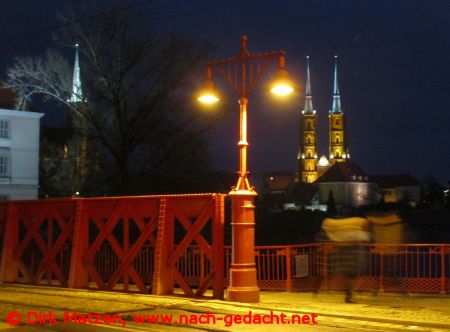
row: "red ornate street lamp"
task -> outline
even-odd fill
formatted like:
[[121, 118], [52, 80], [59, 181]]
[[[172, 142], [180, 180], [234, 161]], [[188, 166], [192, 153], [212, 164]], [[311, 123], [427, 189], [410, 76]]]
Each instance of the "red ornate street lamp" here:
[[250, 53], [247, 48], [247, 36], [241, 36], [241, 53], [226, 59], [211, 61], [207, 64], [206, 73], [206, 84], [198, 100], [204, 103], [212, 104], [220, 100], [212, 81], [212, 72], [213, 68], [223, 76], [228, 83], [232, 86], [239, 97], [240, 111], [240, 136], [238, 144], [240, 155], [239, 177], [236, 186], [232, 188], [229, 194], [232, 201], [232, 260], [230, 272], [230, 284], [226, 294], [229, 301], [248, 302], [259, 302], [259, 289], [257, 285], [254, 243], [254, 229], [255, 225], [254, 210], [254, 200], [257, 194], [249, 183], [247, 165], [247, 150], [248, 146], [247, 135], [247, 115], [248, 97], [252, 89], [271, 64], [278, 60], [279, 67], [275, 82], [270, 90], [274, 93], [280, 95], [286, 95], [294, 91], [285, 67], [285, 51], [276, 51], [260, 53]]

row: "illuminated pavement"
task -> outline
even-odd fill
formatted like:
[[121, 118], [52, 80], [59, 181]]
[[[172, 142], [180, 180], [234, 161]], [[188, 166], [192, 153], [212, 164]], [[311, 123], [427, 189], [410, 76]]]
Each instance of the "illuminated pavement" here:
[[[317, 296], [307, 293], [262, 292], [260, 304], [244, 304], [213, 300], [117, 293], [67, 289], [10, 285], [0, 285], [0, 332], [39, 331], [102, 331], [213, 331], [347, 331], [450, 331], [450, 297], [416, 295], [411, 297], [402, 297], [394, 294], [376, 296], [368, 294], [356, 294], [356, 304], [345, 304], [342, 293], [322, 293]], [[317, 325], [293, 324], [231, 324], [226, 325], [224, 319], [241, 315], [270, 315], [271, 310], [276, 315], [285, 314], [287, 318], [293, 315], [317, 314]], [[205, 324], [168, 323], [160, 324], [145, 323], [141, 324], [135, 322], [136, 315], [173, 315], [175, 322], [183, 315], [199, 316], [201, 314], [205, 315], [209, 312], [218, 318], [215, 323]], [[124, 321], [106, 325], [74, 323], [71, 321], [63, 322], [64, 313], [74, 313], [82, 314], [98, 314], [102, 316], [118, 314]], [[49, 313], [57, 317], [53, 324], [36, 324], [30, 325], [27, 321], [29, 312]], [[16, 320], [19, 314], [22, 322], [17, 326], [9, 326], [6, 321], [8, 315]], [[33, 322], [37, 316], [30, 313], [30, 318]]]

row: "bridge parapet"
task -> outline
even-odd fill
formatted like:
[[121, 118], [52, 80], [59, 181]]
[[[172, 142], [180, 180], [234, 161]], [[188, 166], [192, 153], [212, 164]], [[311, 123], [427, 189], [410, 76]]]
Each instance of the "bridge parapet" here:
[[[94, 288], [104, 290], [136, 291], [157, 294], [171, 294], [177, 285], [188, 295], [202, 296], [208, 288], [213, 288], [213, 298], [223, 298], [223, 236], [224, 218], [223, 209], [225, 194], [197, 194], [192, 195], [169, 195], [122, 197], [58, 199], [4, 202], [0, 204], [0, 234], [3, 240], [0, 270], [0, 281], [31, 284], [44, 284], [76, 288]], [[199, 245], [207, 260], [209, 268], [198, 288], [194, 291], [179, 270], [180, 263], [194, 241]], [[174, 235], [177, 228], [179, 237]]]

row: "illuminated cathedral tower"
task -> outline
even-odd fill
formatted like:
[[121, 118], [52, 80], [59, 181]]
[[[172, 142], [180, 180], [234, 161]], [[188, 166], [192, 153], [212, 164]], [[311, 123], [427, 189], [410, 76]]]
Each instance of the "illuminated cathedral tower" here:
[[300, 137], [298, 158], [299, 176], [298, 180], [301, 182], [311, 183], [317, 180], [318, 176], [317, 163], [318, 163], [317, 150], [317, 116], [316, 112], [313, 108], [311, 90], [309, 60], [309, 56], [307, 56], [307, 79], [306, 84], [305, 105], [304, 109], [301, 113], [300, 120]]
[[76, 129], [74, 137], [68, 143], [68, 148], [73, 159], [72, 186], [72, 192], [78, 195], [87, 176], [89, 167], [88, 150], [88, 140], [86, 124], [82, 114], [86, 108], [86, 101], [83, 95], [80, 73], [80, 68], [78, 44], [75, 44], [75, 56], [73, 73], [71, 94], [67, 102], [71, 105], [73, 109], [70, 113], [70, 117], [71, 125]]
[[341, 108], [340, 94], [339, 91], [337, 73], [337, 54], [335, 57], [334, 79], [333, 98], [332, 108], [329, 112], [329, 158], [330, 164], [334, 164], [336, 162], [344, 162], [350, 158], [347, 145], [347, 139], [345, 136], [345, 131], [344, 114]]

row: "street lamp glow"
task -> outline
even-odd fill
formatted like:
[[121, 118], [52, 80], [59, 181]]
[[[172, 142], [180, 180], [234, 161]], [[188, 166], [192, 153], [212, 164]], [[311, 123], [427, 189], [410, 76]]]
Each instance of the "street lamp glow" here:
[[271, 92], [275, 94], [280, 96], [284, 96], [289, 94], [293, 92], [294, 90], [289, 84], [283, 83], [282, 83], [275, 85], [271, 90]]
[[215, 95], [211, 93], [204, 93], [206, 94], [202, 94], [197, 100], [205, 104], [212, 104], [217, 102], [221, 99]]
[[207, 66], [206, 71], [206, 80], [203, 87], [197, 100], [205, 104], [213, 104], [219, 101], [220, 99], [216, 89], [212, 80], [212, 68]]
[[284, 57], [281, 57], [279, 61], [279, 67], [273, 86], [272, 84], [271, 92], [275, 94], [280, 96], [284, 96], [288, 95], [294, 91], [294, 85], [292, 81], [289, 76], [288, 72], [285, 69]]

